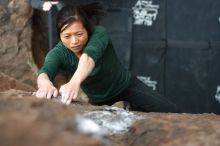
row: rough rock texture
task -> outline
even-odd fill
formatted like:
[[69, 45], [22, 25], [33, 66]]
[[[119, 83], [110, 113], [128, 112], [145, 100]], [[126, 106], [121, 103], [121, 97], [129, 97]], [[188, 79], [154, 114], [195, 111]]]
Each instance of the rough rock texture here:
[[79, 114], [85, 111], [101, 110], [105, 107], [92, 106], [84, 102], [77, 102], [69, 106], [65, 106], [52, 100], [40, 99], [30, 96], [30, 92], [26, 92], [17, 90], [9, 90], [5, 92], [0, 92], [0, 109], [1, 113], [0, 120], [0, 145], [6, 145], [15, 146], [19, 145], [26, 146], [33, 145], [31, 146], [39, 145], [44, 146], [58, 145], [97, 146], [101, 145], [124, 146], [201, 146], [220, 146], [220, 116], [213, 114], [193, 114], [157, 113], [149, 113], [133, 112], [137, 115], [142, 117], [144, 119], [137, 120], [132, 126], [129, 132], [122, 134], [117, 134], [99, 139], [86, 135], [80, 134], [74, 126], [74, 118], [77, 113]]
[[0, 87], [0, 92], [2, 91], [6, 91], [10, 89], [15, 89], [29, 91], [34, 91], [35, 89], [31, 86], [22, 82], [11, 77], [5, 74], [0, 72], [0, 82], [1, 80]]
[[[38, 99], [29, 97], [30, 93], [19, 91], [12, 90], [0, 93], [0, 109], [1, 113], [0, 120], [0, 130], [1, 128], [0, 137], [0, 145], [21, 146], [59, 146], [64, 145], [87, 146], [101, 146], [102, 142], [80, 134], [75, 131], [73, 124], [73, 118], [75, 114], [80, 110], [77, 108], [73, 109], [57, 103]], [[76, 105], [77, 107], [81, 105]]]
[[214, 146], [220, 145], [220, 127], [219, 123], [220, 121], [220, 117], [216, 115], [212, 114], [169, 114], [155, 113], [151, 113], [143, 120], [138, 121], [134, 124], [135, 130], [134, 132], [128, 134], [129, 145], [146, 145], [169, 146], [183, 146], [181, 145], [190, 146]]
[[31, 45], [32, 33], [31, 20], [33, 11], [31, 6], [28, 0], [5, 0], [3, 4], [1, 1], [0, 10], [0, 40], [1, 44], [0, 55], [0, 71], [10, 76], [15, 79], [30, 85], [34, 87], [36, 78], [36, 67], [32, 57]]

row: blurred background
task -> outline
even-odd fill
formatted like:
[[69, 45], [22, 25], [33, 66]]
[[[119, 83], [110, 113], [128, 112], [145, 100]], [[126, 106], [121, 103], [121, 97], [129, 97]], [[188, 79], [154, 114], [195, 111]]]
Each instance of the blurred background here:
[[[100, 24], [106, 27], [113, 42], [116, 51], [122, 63], [136, 75], [146, 81], [148, 85], [168, 98], [179, 105], [187, 112], [197, 113], [210, 112], [220, 114], [220, 104], [218, 100], [220, 95], [220, 8], [220, 0], [214, 0], [209, 1], [205, 0], [114, 0], [101, 0], [108, 13], [100, 20]], [[8, 29], [10, 23], [5, 22], [13, 22], [10, 30], [16, 28], [17, 21], [12, 21], [11, 17], [16, 13], [16, 6], [20, 3], [28, 3], [31, 7], [23, 7], [26, 11], [25, 18], [29, 18], [24, 26], [30, 24], [30, 36], [24, 35], [24, 40], [30, 39], [30, 55], [33, 60], [30, 66], [34, 73], [42, 66], [46, 54], [57, 42], [55, 26], [55, 20], [57, 11], [64, 5], [85, 3], [97, 1], [98, 0], [59, 0], [58, 4], [52, 4], [50, 8], [46, 10], [42, 8], [44, 1], [39, 0], [35, 1], [21, 0], [22, 1], [10, 0], [0, 0], [0, 27], [0, 32], [2, 41], [8, 45], [12, 41], [4, 41], [5, 35], [4, 31]], [[14, 77], [19, 80], [21, 75], [12, 75], [11, 71], [7, 70], [8, 66], [0, 65], [1, 71]], [[27, 78], [21, 81], [36, 87], [36, 85]], [[0, 49], [0, 53], [6, 58], [7, 51]], [[16, 30], [16, 33], [19, 37], [22, 33]], [[22, 48], [18, 44], [17, 49]], [[13, 62], [16, 69], [17, 64]], [[24, 22], [20, 19], [19, 23]], [[7, 20], [9, 13], [10, 17]]]

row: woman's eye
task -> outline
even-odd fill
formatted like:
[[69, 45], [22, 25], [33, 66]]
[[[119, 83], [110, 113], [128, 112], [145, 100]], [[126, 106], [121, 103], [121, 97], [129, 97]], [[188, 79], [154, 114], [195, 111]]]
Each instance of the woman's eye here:
[[69, 36], [64, 36], [64, 38], [69, 38]]
[[81, 33], [76, 35], [79, 36], [79, 37], [83, 35]]

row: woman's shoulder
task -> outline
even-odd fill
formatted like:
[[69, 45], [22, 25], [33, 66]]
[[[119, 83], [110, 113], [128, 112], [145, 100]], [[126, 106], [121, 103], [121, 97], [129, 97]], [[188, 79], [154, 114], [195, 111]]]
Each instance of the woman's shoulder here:
[[107, 32], [105, 27], [100, 25], [96, 25], [94, 28], [94, 32], [101, 32], [106, 33]]
[[48, 53], [49, 54], [53, 54], [56, 55], [54, 54], [60, 55], [68, 53], [66, 48], [65, 47], [62, 43], [63, 42], [60, 42], [56, 44]]
[[55, 45], [53, 49], [51, 49], [51, 51], [56, 52], [65, 52], [68, 50], [66, 48], [61, 41], [59, 42]]
[[100, 25], [96, 25], [93, 30], [92, 37], [94, 37], [101, 38], [99, 37], [109, 38], [108, 32], [106, 28], [105, 27]]
[[56, 50], [65, 50], [65, 47], [61, 41], [57, 43], [53, 49]]

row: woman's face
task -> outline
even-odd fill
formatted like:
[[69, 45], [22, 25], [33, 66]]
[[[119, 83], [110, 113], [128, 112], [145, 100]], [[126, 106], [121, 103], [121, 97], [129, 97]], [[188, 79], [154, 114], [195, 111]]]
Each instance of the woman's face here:
[[[88, 40], [88, 34], [86, 30], [81, 21], [76, 21], [73, 23], [62, 32], [60, 34], [61, 41], [62, 41], [64, 45], [78, 56], [80, 56], [81, 55], [86, 44]], [[61, 29], [62, 30], [65, 26]]]

